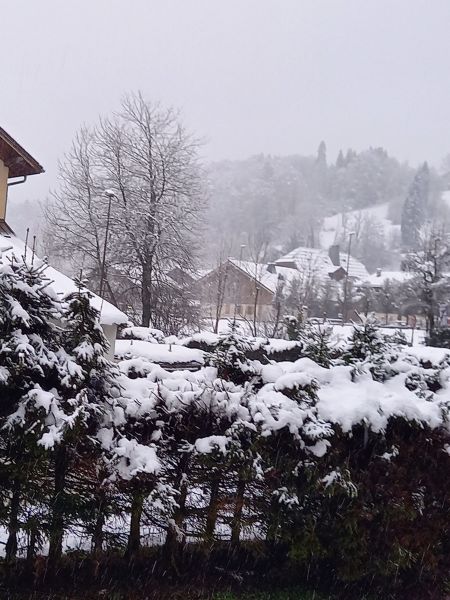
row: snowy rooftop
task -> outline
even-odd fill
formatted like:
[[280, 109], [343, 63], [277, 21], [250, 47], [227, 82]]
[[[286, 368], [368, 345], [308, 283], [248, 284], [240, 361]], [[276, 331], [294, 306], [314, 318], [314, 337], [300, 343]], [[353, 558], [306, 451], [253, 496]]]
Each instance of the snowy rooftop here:
[[291, 268], [281, 267], [277, 265], [274, 265], [274, 272], [269, 271], [267, 264], [251, 262], [252, 261], [240, 261], [229, 257], [229, 262], [239, 268], [251, 277], [256, 279], [259, 283], [271, 291], [275, 293], [280, 283], [288, 283], [299, 277], [298, 276], [298, 272]]
[[[354, 278], [360, 280], [365, 280], [369, 274], [365, 266], [358, 260], [351, 256], [350, 255], [349, 266], [349, 277]], [[347, 271], [347, 253], [340, 252], [340, 258], [341, 266]]]
[[378, 275], [377, 273], [369, 275], [369, 276], [365, 281], [374, 287], [382, 287], [385, 281], [389, 280], [398, 283], [403, 283], [407, 281], [413, 277], [414, 273], [409, 272], [405, 271], [383, 271]]
[[[92, 304], [100, 313], [100, 322], [104, 325], [114, 325], [126, 324], [128, 320], [127, 316], [116, 307], [93, 293]], [[49, 265], [45, 270], [44, 276], [49, 279], [51, 283], [49, 287], [53, 290], [57, 297], [61, 298], [77, 289], [73, 280], [59, 271]], [[0, 235], [0, 250], [3, 255], [21, 257], [25, 255], [31, 258], [31, 250], [26, 248], [25, 243], [17, 237], [13, 235]], [[35, 256], [34, 262], [38, 265], [44, 262]]]
[[[278, 263], [286, 263], [290, 262], [295, 263], [297, 270], [303, 273], [308, 273], [324, 279], [339, 268], [332, 263], [327, 251], [321, 249], [305, 247], [298, 247], [287, 254], [279, 258], [276, 262], [278, 269]], [[369, 275], [367, 270], [363, 264], [353, 257], [350, 257], [349, 266], [349, 277], [364, 281]], [[347, 254], [341, 251], [340, 256], [340, 265], [345, 271], [347, 267]]]

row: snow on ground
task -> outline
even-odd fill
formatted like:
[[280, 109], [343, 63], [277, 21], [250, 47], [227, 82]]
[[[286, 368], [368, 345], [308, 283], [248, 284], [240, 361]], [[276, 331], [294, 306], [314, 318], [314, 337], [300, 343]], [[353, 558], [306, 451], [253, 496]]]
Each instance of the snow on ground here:
[[331, 371], [330, 381], [319, 389], [318, 415], [324, 420], [341, 426], [344, 431], [350, 431], [355, 424], [364, 423], [374, 431], [379, 432], [385, 430], [390, 418], [397, 416], [421, 423], [426, 423], [432, 428], [439, 427], [443, 422], [441, 410], [438, 402], [430, 402], [428, 397], [422, 398], [405, 387], [405, 373], [400, 373], [383, 383], [375, 381], [366, 374], [352, 378], [351, 367], [333, 367]]
[[[400, 329], [385, 327], [380, 327], [379, 330], [383, 335], [390, 336], [394, 336], [400, 332], [404, 335], [408, 344], [412, 344], [412, 346], [419, 346], [424, 344], [426, 333], [423, 329], [415, 329], [414, 331], [410, 328], [398, 328]], [[332, 335], [331, 339], [333, 344], [338, 344], [347, 340], [351, 337], [355, 326], [349, 324], [343, 325], [333, 325], [332, 330]]]
[[428, 346], [415, 345], [409, 349], [410, 353], [420, 360], [427, 360], [435, 364], [440, 362], [447, 357], [450, 356], [450, 349], [432, 347]]
[[322, 248], [327, 249], [334, 244], [341, 234], [354, 230], [356, 224], [365, 218], [376, 219], [382, 226], [385, 232], [386, 237], [390, 237], [399, 230], [399, 226], [394, 224], [388, 217], [389, 203], [385, 203], [371, 206], [363, 209], [339, 213], [325, 218], [323, 224], [319, 237]]
[[173, 364], [178, 363], [189, 363], [194, 362], [201, 365], [204, 361], [204, 354], [202, 350], [188, 348], [180, 345], [170, 344], [160, 344], [148, 342], [140, 340], [117, 340], [115, 348], [115, 357], [121, 359], [126, 359], [142, 357], [153, 363]]

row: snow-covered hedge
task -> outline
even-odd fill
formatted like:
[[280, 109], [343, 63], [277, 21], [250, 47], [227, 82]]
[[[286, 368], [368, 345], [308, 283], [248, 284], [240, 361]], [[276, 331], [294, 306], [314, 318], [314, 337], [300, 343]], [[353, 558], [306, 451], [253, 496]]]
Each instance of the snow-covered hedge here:
[[[97, 555], [122, 543], [130, 559], [139, 553], [145, 530], [152, 529], [170, 567], [176, 570], [187, 541], [207, 542], [207, 558], [220, 541], [236, 552], [244, 539], [257, 541], [260, 554], [294, 573], [329, 573], [340, 582], [358, 581], [380, 586], [426, 579], [442, 586], [448, 569], [448, 517], [450, 506], [445, 482], [450, 473], [450, 358], [445, 352], [432, 349], [413, 350], [385, 339], [370, 322], [354, 330], [352, 337], [337, 345], [327, 331], [305, 327], [298, 342], [246, 339], [234, 332], [210, 339], [205, 349], [193, 348], [193, 341], [137, 339], [139, 330], [117, 344], [118, 365], [109, 364], [105, 358], [107, 343], [83, 286], [60, 306], [47, 294], [40, 273], [25, 263], [0, 263], [0, 382], [2, 409], [0, 416], [0, 476], [3, 483], [0, 523], [7, 531], [6, 554], [10, 560], [20, 552], [20, 539], [28, 539], [28, 555], [39, 552], [39, 540], [48, 539], [50, 572], [60, 561], [64, 536], [88, 536]], [[177, 364], [196, 362], [196, 371], [177, 370]], [[283, 352], [294, 352], [294, 360], [281, 360]], [[64, 331], [55, 325], [55, 316], [65, 321]]]

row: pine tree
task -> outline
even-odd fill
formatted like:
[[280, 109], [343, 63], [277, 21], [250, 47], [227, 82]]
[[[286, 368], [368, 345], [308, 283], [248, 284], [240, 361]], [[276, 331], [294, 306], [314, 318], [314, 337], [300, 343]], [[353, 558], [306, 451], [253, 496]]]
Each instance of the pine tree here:
[[326, 171], [327, 167], [327, 163], [326, 146], [325, 142], [322, 140], [319, 145], [317, 153], [316, 162], [317, 167], [322, 171]]
[[345, 159], [342, 150], [339, 150], [339, 151], [336, 162], [336, 168], [339, 169], [344, 168], [346, 165]]
[[[5, 501], [9, 504], [6, 526], [9, 532], [6, 548], [6, 557], [10, 560], [16, 556], [18, 533], [23, 524], [21, 520], [23, 505], [28, 502], [37, 507], [44, 492], [39, 485], [39, 477], [46, 473], [47, 459], [42, 441], [43, 430], [27, 410], [31, 395], [52, 387], [58, 382], [58, 348], [59, 334], [53, 320], [59, 316], [60, 306], [47, 291], [42, 274], [44, 267], [37, 267], [23, 258], [0, 256], [0, 395], [1, 399], [0, 420], [1, 428], [7, 435], [0, 438], [0, 470], [8, 483]], [[43, 404], [36, 408], [40, 416], [46, 410]]]
[[417, 173], [406, 197], [403, 207], [401, 219], [401, 227], [402, 241], [405, 247], [409, 249], [417, 249], [420, 242], [420, 231], [424, 224], [428, 200], [429, 182], [429, 171], [427, 163], [424, 163]]
[[[97, 528], [94, 528], [97, 538], [95, 543], [101, 547], [101, 530], [97, 529], [103, 520], [103, 515], [97, 513], [103, 509], [102, 503], [97, 496], [99, 491], [96, 482], [96, 463], [92, 464], [92, 458], [97, 457], [98, 447], [93, 441], [95, 433], [98, 431], [105, 404], [111, 396], [114, 380], [115, 371], [105, 358], [108, 347], [108, 342], [99, 323], [99, 312], [91, 306], [92, 295], [83, 285], [82, 281], [76, 281], [77, 291], [66, 297], [67, 309], [64, 315], [65, 328], [63, 333], [64, 347], [59, 350], [59, 370], [61, 381], [58, 408], [60, 412], [60, 422], [55, 424], [59, 428], [57, 442], [52, 447], [54, 482], [51, 504], [51, 515], [49, 537], [49, 573], [53, 573], [61, 556], [66, 513], [81, 511], [83, 506], [94, 503]], [[91, 490], [82, 490], [76, 495], [69, 488], [68, 481], [71, 472], [76, 471], [84, 456], [90, 456], [91, 467], [89, 480], [94, 479], [94, 499]]]
[[235, 323], [230, 323], [229, 330], [227, 333], [221, 335], [218, 343], [213, 352], [207, 357], [207, 361], [218, 369], [218, 377], [228, 381], [232, 381], [237, 384], [242, 384], [249, 379], [254, 372], [251, 362], [248, 358], [247, 354], [251, 351], [251, 344], [245, 337], [238, 333], [237, 328]]
[[375, 355], [381, 355], [385, 349], [385, 343], [381, 335], [378, 327], [373, 318], [370, 316], [363, 319], [362, 325], [354, 325], [353, 333], [350, 342], [349, 348], [343, 354], [343, 358], [345, 362], [352, 363], [370, 358]]
[[325, 323], [315, 325], [311, 324], [307, 324], [302, 327], [299, 334], [299, 338], [303, 343], [302, 353], [306, 356], [320, 365], [325, 367], [329, 367], [331, 363], [330, 339], [333, 328]]

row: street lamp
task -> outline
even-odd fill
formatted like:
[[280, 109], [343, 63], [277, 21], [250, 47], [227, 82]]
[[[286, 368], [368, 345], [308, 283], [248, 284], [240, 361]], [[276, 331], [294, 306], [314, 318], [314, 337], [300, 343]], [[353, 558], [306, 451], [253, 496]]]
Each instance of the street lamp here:
[[99, 296], [103, 298], [103, 292], [105, 276], [105, 268], [106, 258], [107, 246], [109, 231], [111, 210], [112, 198], [117, 197], [114, 191], [110, 189], [106, 189], [104, 193], [108, 200], [108, 206], [106, 224], [104, 243], [100, 277]]

